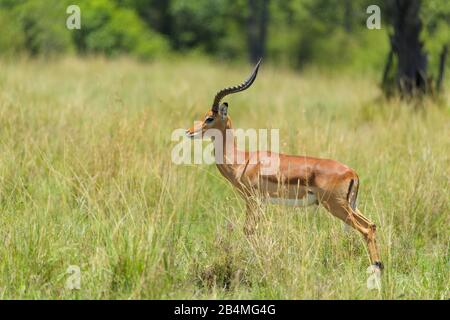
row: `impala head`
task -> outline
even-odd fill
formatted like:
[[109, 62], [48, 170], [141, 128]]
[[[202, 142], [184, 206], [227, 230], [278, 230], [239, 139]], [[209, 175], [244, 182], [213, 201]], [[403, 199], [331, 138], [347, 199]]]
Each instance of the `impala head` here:
[[186, 130], [186, 135], [191, 138], [207, 137], [207, 130], [212, 129], [216, 129], [223, 130], [227, 128], [229, 122], [228, 111], [228, 103], [226, 102], [221, 103], [221, 100], [227, 95], [243, 91], [250, 87], [256, 78], [261, 61], [261, 58], [256, 65], [252, 73], [247, 80], [240, 84], [232, 87], [228, 87], [221, 90], [215, 96], [211, 109], [207, 111], [203, 119], [201, 119], [192, 127]]

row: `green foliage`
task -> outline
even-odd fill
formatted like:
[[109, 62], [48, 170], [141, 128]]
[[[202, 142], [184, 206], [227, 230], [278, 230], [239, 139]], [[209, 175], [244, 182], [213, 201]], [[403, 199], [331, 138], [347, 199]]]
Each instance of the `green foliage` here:
[[2, 37], [12, 40], [11, 47], [1, 49], [7, 51], [17, 51], [21, 46], [33, 55], [46, 55], [57, 52], [59, 53], [70, 52], [73, 47], [70, 34], [65, 25], [66, 16], [64, 15], [67, 4], [67, 1], [53, 0], [47, 1], [20, 1], [13, 4], [7, 0], [0, 3], [0, 15], [10, 17], [4, 22], [8, 25], [4, 31], [2, 28]]
[[1, 28], [0, 45], [0, 53], [4, 56], [12, 56], [21, 52], [25, 45], [25, 35], [22, 29], [20, 23], [16, 19], [12, 18], [8, 11], [0, 9], [0, 24]]
[[[66, 58], [51, 62], [27, 60], [12, 64], [0, 61], [0, 232], [0, 299], [385, 299], [448, 299], [450, 293], [449, 252], [450, 203], [449, 199], [450, 93], [445, 94], [444, 108], [428, 104], [426, 116], [395, 100], [374, 100], [379, 93], [374, 76], [321, 74], [309, 71], [301, 74], [266, 64], [251, 90], [231, 98], [229, 112], [237, 128], [280, 128], [280, 152], [337, 159], [355, 169], [360, 177], [358, 207], [377, 227], [377, 238], [385, 268], [381, 292], [366, 290], [368, 260], [364, 239], [356, 231], [344, 232], [342, 223], [321, 207], [295, 208], [287, 206], [268, 206], [253, 237], [244, 235], [245, 203], [213, 165], [177, 166], [171, 162], [172, 130], [192, 125], [192, 121], [207, 110], [213, 93], [228, 79], [241, 79], [249, 67], [195, 61], [185, 58], [173, 61], [162, 60], [144, 64], [128, 59], [115, 60]], [[65, 288], [68, 265], [78, 265], [81, 270], [81, 289], [74, 292]]]
[[7, 0], [0, 0], [0, 22], [5, 26], [2, 30], [2, 37], [0, 41], [0, 53], [5, 54], [25, 51], [32, 55], [43, 55], [70, 52], [75, 48], [79, 53], [101, 53], [111, 56], [128, 53], [141, 58], [151, 58], [166, 53], [170, 47], [164, 37], [150, 29], [146, 25], [132, 9], [119, 7], [112, 1], [106, 0], [78, 1], [81, 11], [81, 30], [67, 30], [66, 25], [67, 16], [66, 11], [69, 1], [63, 0], [38, 1], [24, 0], [15, 2]]
[[439, 63], [439, 56], [444, 45], [446, 44], [450, 47], [450, 2], [442, 0], [430, 0], [422, 2], [423, 7], [421, 16], [425, 27], [424, 28], [422, 33], [426, 49], [429, 54], [428, 57], [430, 65], [430, 72], [436, 75]]
[[[77, 2], [81, 9], [81, 30], [67, 30], [64, 23], [68, 16], [65, 9], [71, 2], [67, 0], [36, 1], [32, 0], [0, 0], [0, 21], [3, 27], [0, 42], [0, 55], [12, 55], [21, 52], [37, 55], [72, 52], [113, 56], [128, 54], [141, 58], [152, 58], [164, 56], [167, 52], [195, 53], [207, 54], [224, 59], [243, 60], [248, 58], [249, 36], [249, 18], [256, 13], [251, 11], [247, 0], [228, 1], [224, 0], [81, 0]], [[311, 66], [319, 66], [325, 69], [347, 69], [359, 72], [373, 70], [380, 74], [388, 51], [388, 32], [392, 31], [389, 22], [392, 12], [389, 2], [378, 0], [348, 0], [338, 1], [316, 0], [269, 1], [269, 13], [266, 21], [268, 30], [265, 61], [300, 68]], [[431, 0], [422, 2], [423, 38], [429, 57], [431, 73], [437, 69], [438, 57], [443, 45], [450, 42], [450, 2], [443, 0]], [[367, 7], [372, 4], [381, 6], [382, 30], [370, 30], [366, 29]]]
[[245, 7], [241, 1], [232, 2], [224, 0], [201, 0], [195, 1], [171, 0], [170, 12], [173, 18], [172, 41], [174, 48], [183, 50], [198, 47], [204, 51], [210, 53], [214, 53], [220, 56], [231, 57], [238, 55], [245, 55], [246, 50], [245, 43], [242, 41], [245, 37], [245, 33], [242, 27], [243, 20], [245, 19]]
[[150, 58], [165, 53], [168, 49], [168, 45], [162, 36], [146, 28], [145, 24], [141, 21], [134, 11], [126, 8], [120, 8], [110, 1], [102, 0], [88, 1], [80, 2], [80, 7], [82, 14], [82, 26], [81, 30], [74, 31], [74, 38], [78, 49], [82, 52], [87, 52], [102, 53], [112, 56], [125, 53], [130, 53], [139, 57], [146, 58]]
[[271, 24], [278, 26], [271, 29], [269, 41], [269, 56], [278, 62], [288, 61], [288, 64], [303, 67], [310, 65], [320, 66], [327, 69], [340, 69], [345, 68], [360, 71], [371, 70], [381, 70], [388, 47], [386, 25], [380, 30], [367, 30], [366, 25], [366, 9], [368, 5], [367, 1], [345, 1], [337, 3], [326, 1], [313, 1], [305, 0], [299, 1], [273, 2], [271, 8], [272, 17]]

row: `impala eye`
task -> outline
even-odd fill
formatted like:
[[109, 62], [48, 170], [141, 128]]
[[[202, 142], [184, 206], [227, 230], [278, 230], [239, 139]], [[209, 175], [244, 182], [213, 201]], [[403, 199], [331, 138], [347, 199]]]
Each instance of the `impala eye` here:
[[208, 123], [212, 122], [214, 119], [213, 117], [209, 117], [205, 119], [205, 122]]

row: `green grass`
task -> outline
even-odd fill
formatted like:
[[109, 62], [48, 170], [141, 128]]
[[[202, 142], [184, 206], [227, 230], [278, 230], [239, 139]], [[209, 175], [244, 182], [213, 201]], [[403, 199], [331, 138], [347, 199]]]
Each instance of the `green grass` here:
[[[217, 89], [242, 81], [251, 66], [227, 66], [205, 61], [172, 61], [141, 64], [128, 60], [78, 59], [68, 58], [51, 62], [37, 61], [0, 62], [0, 241], [0, 299], [41, 299], [244, 298], [267, 299], [449, 299], [449, 259], [450, 95], [445, 96], [439, 107], [425, 100], [426, 113], [397, 101], [386, 102], [378, 98], [380, 94], [373, 76], [329, 76], [312, 71], [299, 75], [264, 64], [255, 85], [247, 92], [228, 98], [230, 115], [236, 128], [280, 128], [281, 151], [336, 159], [354, 168], [361, 177], [359, 205], [362, 212], [377, 224], [380, 250], [386, 268], [381, 292], [367, 290], [365, 280], [369, 260], [364, 241], [357, 232], [344, 233], [343, 224], [321, 208], [298, 209], [270, 205], [263, 218], [255, 240], [248, 239], [243, 232], [244, 204], [213, 165], [175, 166], [171, 161], [171, 131], [186, 127], [207, 110]], [[69, 264], [81, 267], [81, 289], [73, 291], [64, 288]]]

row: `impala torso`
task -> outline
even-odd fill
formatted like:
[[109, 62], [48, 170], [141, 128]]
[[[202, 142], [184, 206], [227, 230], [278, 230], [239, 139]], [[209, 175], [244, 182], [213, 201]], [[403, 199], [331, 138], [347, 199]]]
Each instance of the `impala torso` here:
[[[244, 197], [257, 196], [270, 203], [297, 206], [309, 206], [324, 201], [331, 195], [339, 196], [346, 200], [349, 196], [353, 182], [358, 182], [358, 177], [354, 170], [345, 165], [334, 160], [302, 156], [289, 155], [265, 151], [249, 152], [237, 150], [234, 141], [230, 142], [226, 141], [215, 141], [214, 143], [222, 143], [226, 146], [223, 161], [217, 166], [221, 174], [237, 188]], [[238, 163], [229, 161], [230, 158], [245, 160]], [[231, 129], [228, 125], [226, 129]]]

